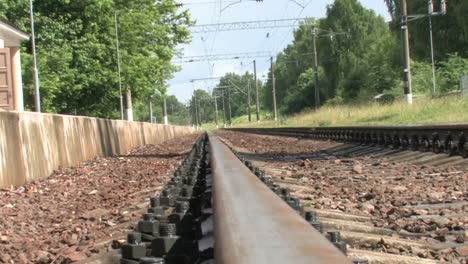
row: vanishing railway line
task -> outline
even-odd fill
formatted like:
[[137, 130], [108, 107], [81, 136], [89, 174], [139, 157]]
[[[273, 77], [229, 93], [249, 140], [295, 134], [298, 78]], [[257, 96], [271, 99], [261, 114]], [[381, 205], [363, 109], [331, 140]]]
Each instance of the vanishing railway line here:
[[468, 256], [468, 245], [465, 241], [468, 228], [468, 197], [467, 180], [466, 139], [468, 128], [464, 126], [411, 127], [372, 127], [244, 129], [217, 132], [218, 136], [202, 136], [158, 196], [150, 198], [150, 206], [120, 249], [120, 263], [350, 263], [419, 263], [423, 264], [445, 262], [466, 264]]
[[[196, 143], [186, 159], [159, 196], [151, 198], [151, 206], [138, 223], [135, 230], [128, 234], [127, 242], [122, 245], [120, 264], [145, 263], [351, 263], [344, 254], [347, 248], [337, 232], [330, 233], [330, 242], [315, 229], [313, 224], [318, 225], [315, 214], [311, 212], [305, 212], [298, 198], [289, 194], [288, 188], [282, 188], [264, 176], [263, 172], [247, 161], [243, 162], [216, 137], [204, 137]], [[360, 260], [356, 263], [366, 263]]]

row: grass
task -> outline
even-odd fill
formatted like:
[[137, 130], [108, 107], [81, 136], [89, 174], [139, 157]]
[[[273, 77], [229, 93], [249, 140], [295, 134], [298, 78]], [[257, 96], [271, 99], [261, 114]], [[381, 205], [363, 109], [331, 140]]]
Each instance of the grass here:
[[[383, 105], [376, 103], [371, 103], [364, 105], [349, 105], [327, 106], [322, 107], [318, 112], [310, 111], [287, 117], [283, 116], [279, 118], [278, 122], [273, 121], [269, 115], [266, 119], [261, 118], [260, 122], [253, 121], [249, 123], [246, 115], [233, 119], [233, 127], [252, 127], [311, 126], [315, 127], [324, 126], [376, 125], [404, 125], [427, 124], [443, 124], [468, 123], [468, 97], [452, 96], [438, 98], [419, 98], [414, 100], [413, 105], [409, 105], [404, 101], [399, 101], [392, 104]], [[216, 129], [214, 125], [207, 124], [204, 128], [210, 128], [209, 131]], [[253, 120], [256, 120], [255, 115], [253, 115]]]

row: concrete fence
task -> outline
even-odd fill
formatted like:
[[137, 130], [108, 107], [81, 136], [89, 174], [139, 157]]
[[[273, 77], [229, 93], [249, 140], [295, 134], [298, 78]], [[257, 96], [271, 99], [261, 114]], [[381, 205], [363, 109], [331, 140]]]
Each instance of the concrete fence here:
[[195, 131], [191, 127], [175, 126], [164, 126], [164, 125], [93, 118], [24, 112], [0, 112], [0, 187], [17, 186], [34, 180], [47, 178], [53, 171], [61, 166], [71, 166], [98, 156], [105, 156], [125, 154], [133, 148], [147, 144], [157, 144]]

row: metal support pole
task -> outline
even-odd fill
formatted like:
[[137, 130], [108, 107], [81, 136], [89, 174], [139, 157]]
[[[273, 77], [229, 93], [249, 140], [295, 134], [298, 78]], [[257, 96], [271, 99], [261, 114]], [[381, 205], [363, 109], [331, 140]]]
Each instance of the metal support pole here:
[[250, 107], [251, 105], [251, 101], [250, 84], [250, 79], [248, 79], [247, 96], [247, 105], [248, 109], [247, 107], [248, 113], [248, 121], [251, 122], [251, 111]]
[[168, 125], [168, 119], [167, 110], [166, 95], [163, 95], [163, 119], [164, 125]]
[[30, 7], [30, 15], [31, 37], [32, 53], [33, 61], [33, 70], [34, 88], [35, 110], [37, 112], [41, 112], [41, 106], [40, 87], [38, 75], [37, 60], [37, 56], [35, 42], [34, 18], [33, 7], [33, 1], [31, 0], [29, 1]]
[[404, 92], [406, 96], [408, 104], [412, 104], [413, 99], [412, 96], [411, 70], [410, 63], [410, 54], [409, 39], [409, 35], [407, 23], [408, 18], [407, 7], [407, 0], [402, 0], [402, 17], [401, 26], [403, 37], [403, 42], [404, 62], [404, 66], [403, 71], [404, 75], [403, 79], [404, 83]]
[[198, 99], [197, 102], [198, 114], [198, 118], [199, 124], [198, 124], [201, 129], [202, 126], [202, 113], [201, 113], [203, 109], [201, 107], [200, 99]]
[[227, 96], [228, 104], [229, 120], [229, 127], [232, 128], [232, 113], [231, 108], [230, 91], [230, 86], [228, 86], [227, 89]]
[[195, 113], [195, 125], [198, 130], [199, 122], [198, 112], [197, 101], [196, 94], [194, 91], [194, 98], [193, 98]]
[[256, 96], [256, 114], [257, 122], [261, 121], [260, 120], [259, 111], [260, 113], [259, 102], [259, 95], [258, 86], [257, 75], [256, 66], [256, 62], [255, 60], [253, 61], [254, 69], [255, 80]]
[[217, 102], [217, 98], [218, 97], [214, 96], [215, 108], [215, 121], [217, 130], [219, 128], [218, 117], [218, 109]]
[[223, 105], [222, 103], [223, 107], [223, 128], [226, 128], [226, 112], [225, 101], [224, 90], [223, 93], [223, 101], [222, 99]]
[[114, 20], [116, 36], [116, 41], [117, 57], [118, 77], [119, 98], [120, 104], [120, 110], [121, 120], [125, 119], [124, 118], [123, 103], [122, 89], [121, 80], [121, 74], [120, 55], [119, 41], [118, 28], [118, 23], [116, 7], [115, 0], [114, 2]]
[[[188, 108], [190, 116], [190, 122], [192, 125], [193, 127], [195, 124], [194, 111], [195, 113], [193, 106], [193, 101], [194, 100], [190, 101], [189, 100], [189, 104]], [[193, 99], [193, 96], [192, 98]]]
[[318, 74], [318, 58], [316, 42], [317, 34], [315, 24], [312, 31], [313, 36], [313, 40], [314, 58], [314, 87], [315, 111], [319, 111], [318, 110], [320, 106], [320, 99]]
[[153, 96], [152, 94], [149, 98], [149, 109], [150, 119], [150, 123], [153, 123], [153, 109], [152, 104]]
[[[437, 93], [436, 92], [436, 76], [435, 65], [434, 52], [433, 37], [432, 18], [432, 14], [429, 14], [428, 18], [429, 18], [430, 39], [431, 57], [432, 69], [433, 87], [433, 94]], [[432, 0], [430, 0], [430, 1], [432, 5]]]
[[273, 57], [271, 57], [270, 60], [271, 60], [271, 64], [272, 80], [272, 92], [273, 100], [274, 116], [274, 120], [277, 121], [277, 110], [276, 99], [276, 95], [275, 82], [276, 82], [275, 78], [275, 74], [273, 62]]

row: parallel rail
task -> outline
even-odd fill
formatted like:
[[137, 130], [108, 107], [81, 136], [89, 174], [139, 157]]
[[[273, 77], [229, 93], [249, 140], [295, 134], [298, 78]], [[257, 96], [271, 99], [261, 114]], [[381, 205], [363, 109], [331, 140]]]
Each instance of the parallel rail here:
[[211, 164], [213, 175], [213, 202], [215, 229], [215, 246], [214, 250], [216, 263], [225, 263], [229, 264], [240, 263], [248, 264], [279, 263], [351, 263], [344, 255], [321, 234], [316, 230], [295, 211], [274, 193], [243, 164], [217, 137], [209, 137], [211, 153]]
[[235, 128], [227, 130], [242, 132], [261, 134], [298, 137], [302, 137], [316, 139], [375, 145], [400, 149], [405, 149], [425, 151], [431, 151], [437, 153], [446, 153], [452, 155], [468, 156], [468, 124], [460, 125], [417, 126], [359, 126], [337, 127], [297, 127], [275, 128]]

